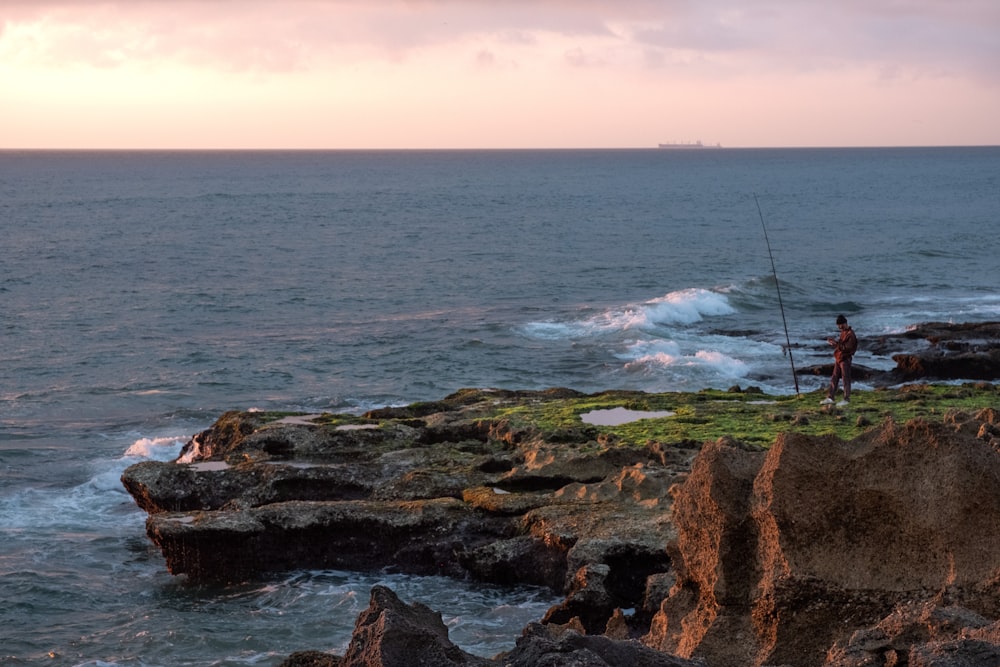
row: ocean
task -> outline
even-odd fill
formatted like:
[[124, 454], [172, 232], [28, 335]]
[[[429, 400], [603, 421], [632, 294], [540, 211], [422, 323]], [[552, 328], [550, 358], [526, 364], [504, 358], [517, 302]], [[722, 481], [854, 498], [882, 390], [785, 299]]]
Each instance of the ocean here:
[[[144, 533], [144, 517], [118, 481], [126, 466], [147, 459], [172, 460], [186, 440], [229, 409], [351, 412], [441, 398], [461, 388], [681, 391], [754, 385], [776, 395], [794, 392], [785, 345], [790, 340], [796, 367], [827, 363], [837, 314], [846, 314], [862, 342], [855, 363], [888, 370], [894, 362], [865, 351], [865, 339], [928, 321], [976, 322], [1000, 319], [997, 234], [1000, 230], [1000, 147], [965, 148], [450, 151], [0, 152], [0, 665], [274, 665], [296, 649], [343, 650], [372, 585], [381, 583], [442, 613], [455, 643], [484, 657], [512, 648], [523, 626], [559, 600], [547, 590], [510, 590], [436, 578], [333, 571], [296, 571], [230, 588], [195, 585], [170, 575]], [[827, 378], [801, 377], [802, 392], [818, 391]]]

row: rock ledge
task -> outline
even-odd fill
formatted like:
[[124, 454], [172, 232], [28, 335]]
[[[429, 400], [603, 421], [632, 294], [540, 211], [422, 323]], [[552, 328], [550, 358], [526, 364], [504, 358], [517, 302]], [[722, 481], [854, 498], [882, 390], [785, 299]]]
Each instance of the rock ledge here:
[[552, 429], [495, 418], [496, 407], [584, 396], [566, 389], [535, 393], [469, 389], [437, 402], [369, 412], [361, 417], [330, 416], [283, 419], [260, 413], [228, 413], [186, 445], [179, 463], [144, 462], [125, 470], [123, 484], [148, 514], [147, 534], [163, 553], [169, 570], [195, 581], [234, 582], [290, 568], [382, 569], [447, 575], [496, 583], [545, 585], [566, 598], [523, 634], [515, 650], [489, 660], [470, 655], [449, 642], [438, 612], [400, 601], [389, 589], [373, 588], [371, 606], [358, 619], [350, 649], [341, 657], [305, 652], [290, 656], [286, 665], [662, 665], [674, 667], [925, 665], [996, 664], [1000, 641], [1000, 412], [994, 408], [899, 424], [890, 420], [852, 440], [784, 432], [768, 450], [726, 437], [697, 447], [686, 441], [628, 445], [593, 427]]

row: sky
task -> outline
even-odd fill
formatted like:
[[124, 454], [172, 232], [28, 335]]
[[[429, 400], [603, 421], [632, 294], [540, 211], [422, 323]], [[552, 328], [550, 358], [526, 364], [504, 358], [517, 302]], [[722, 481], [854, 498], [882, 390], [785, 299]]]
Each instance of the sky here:
[[221, 149], [634, 148], [695, 141], [732, 147], [1000, 145], [1000, 2], [996, 0], [130, 0], [0, 0], [0, 148]]

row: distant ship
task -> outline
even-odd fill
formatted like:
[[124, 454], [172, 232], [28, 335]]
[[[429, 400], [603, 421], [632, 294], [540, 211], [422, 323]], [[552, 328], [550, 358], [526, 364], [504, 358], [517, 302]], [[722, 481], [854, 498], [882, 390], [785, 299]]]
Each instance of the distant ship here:
[[683, 142], [661, 143], [657, 146], [662, 149], [690, 149], [713, 148], [721, 148], [721, 144], [717, 144], [713, 146], [707, 146], [700, 141], [693, 142]]

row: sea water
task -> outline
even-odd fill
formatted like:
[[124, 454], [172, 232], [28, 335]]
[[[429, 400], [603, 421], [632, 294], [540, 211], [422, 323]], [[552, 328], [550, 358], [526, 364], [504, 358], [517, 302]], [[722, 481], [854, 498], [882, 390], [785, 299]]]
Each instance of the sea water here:
[[[1000, 228], [1000, 148], [307, 152], [0, 152], [0, 664], [269, 665], [297, 649], [343, 650], [372, 585], [383, 584], [442, 613], [454, 642], [485, 657], [511, 648], [522, 627], [558, 600], [549, 591], [375, 573], [296, 571], [237, 586], [199, 586], [170, 575], [144, 533], [144, 517], [119, 483], [124, 468], [143, 459], [173, 460], [186, 440], [229, 408], [351, 412], [442, 397], [463, 387], [683, 390], [755, 385], [774, 395], [793, 392], [787, 345], [798, 367], [828, 362], [835, 316], [846, 314], [862, 341], [856, 363], [888, 370], [893, 362], [865, 350], [864, 339], [930, 321], [985, 321], [1000, 318], [997, 237]], [[826, 378], [804, 377], [802, 392], [819, 390]]]

